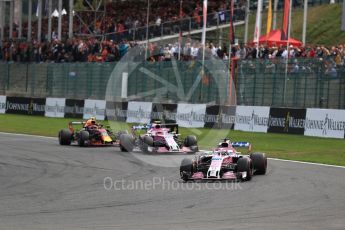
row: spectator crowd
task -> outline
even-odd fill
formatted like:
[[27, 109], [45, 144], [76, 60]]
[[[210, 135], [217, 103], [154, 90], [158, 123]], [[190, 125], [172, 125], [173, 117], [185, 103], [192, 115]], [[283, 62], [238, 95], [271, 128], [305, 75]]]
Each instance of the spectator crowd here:
[[[109, 40], [121, 41], [122, 39], [145, 40], [146, 38], [147, 12], [149, 16], [148, 26], [149, 24], [150, 37], [172, 34], [178, 32], [180, 28], [185, 31], [202, 27], [202, 1], [182, 1], [180, 13], [180, 0], [167, 0], [151, 1], [149, 13], [147, 10], [147, 1], [127, 0], [107, 3], [106, 5], [99, 7], [93, 7], [86, 4], [84, 8], [79, 10], [74, 11], [73, 28], [74, 35], [77, 35], [102, 37], [106, 36]], [[217, 23], [224, 23], [230, 19], [229, 6], [227, 0], [209, 0], [208, 7], [208, 25], [214, 25]], [[234, 14], [234, 20], [244, 20], [244, 1], [240, 0], [236, 6]], [[45, 6], [44, 14], [45, 16], [42, 21], [42, 32], [43, 36], [42, 40], [46, 40], [48, 36], [48, 17], [47, 6]], [[66, 39], [68, 37], [69, 19], [68, 15], [62, 15], [62, 38]], [[31, 37], [36, 39], [37, 35], [38, 20], [34, 20], [32, 23]], [[57, 37], [57, 21], [52, 16], [52, 38]], [[19, 26], [14, 23], [13, 26], [12, 37], [17, 39], [19, 32]], [[22, 30], [22, 36], [27, 38], [28, 32], [28, 23], [24, 22]], [[9, 25], [4, 26], [4, 34], [9, 35]]]
[[[63, 17], [63, 41], [56, 40], [56, 33], [53, 29], [52, 36], [53, 40], [49, 43], [45, 38], [41, 41], [33, 40], [29, 42], [18, 39], [4, 40], [1, 47], [0, 60], [7, 62], [53, 62], [57, 63], [64, 62], [110, 62], [120, 60], [130, 49], [135, 48], [139, 49], [139, 59], [144, 60], [145, 56], [150, 62], [163, 61], [168, 61], [174, 58], [184, 60], [202, 59], [203, 47], [199, 42], [195, 42], [188, 38], [180, 43], [163, 44], [149, 43], [147, 51], [139, 41], [146, 35], [146, 1], [121, 1], [116, 2], [105, 5], [107, 14], [99, 20], [95, 21], [91, 11], [81, 11], [79, 16], [80, 20], [74, 20], [74, 38], [68, 39], [67, 34], [68, 23], [67, 17]], [[258, 58], [267, 60], [281, 58], [317, 58], [329, 60], [333, 65], [338, 66], [345, 64], [345, 49], [343, 45], [339, 45], [330, 47], [320, 46], [289, 47], [281, 45], [272, 47], [261, 45], [258, 50], [255, 46], [247, 46], [235, 44], [231, 48], [230, 55], [226, 44], [206, 43], [205, 55], [206, 59], [213, 56], [225, 60], [230, 58], [243, 59], [254, 59]], [[181, 30], [196, 29], [202, 27], [202, 1], [183, 1], [182, 8], [182, 16], [179, 8], [180, 0], [152, 1], [149, 22], [149, 38], [167, 34], [177, 33]], [[229, 21], [228, 1], [224, 0], [209, 0], [208, 15], [208, 25]], [[244, 18], [244, 1], [238, 1], [234, 15], [238, 19]], [[43, 34], [47, 34], [47, 18], [42, 23]], [[32, 36], [34, 39], [37, 24], [34, 23]], [[14, 39], [16, 36], [17, 26], [14, 26]], [[24, 37], [28, 25], [24, 25]], [[165, 23], [170, 26], [161, 26]], [[94, 36], [84, 36], [90, 34]]]
[[[122, 40], [120, 43], [112, 40], [99, 40], [95, 38], [74, 38], [63, 41], [54, 40], [51, 42], [39, 42], [37, 41], [29, 42], [17, 40], [8, 40], [3, 42], [3, 46], [1, 47], [0, 60], [7, 62], [53, 62], [57, 63], [66, 62], [109, 62], [118, 61], [131, 49], [135, 48], [140, 51], [135, 53], [139, 55], [138, 60], [144, 60], [147, 56], [147, 60], [152, 62], [163, 61], [168, 61], [173, 58], [187, 61], [192, 60], [202, 60], [203, 48], [200, 42], [196, 42], [186, 38], [180, 45], [178, 42], [166, 44], [162, 44], [154, 42], [150, 43], [146, 52], [145, 44], [141, 44], [134, 41]], [[330, 47], [320, 46], [306, 46], [298, 47], [282, 45], [269, 47], [270, 46], [260, 45], [258, 51], [255, 46], [249, 45], [248, 46], [236, 44], [231, 47], [231, 58], [240, 59], [254, 59], [258, 58], [267, 60], [292, 58], [296, 59], [303, 58], [316, 58], [329, 61], [336, 66], [341, 66], [345, 65], [345, 50], [344, 45], [339, 45]], [[215, 57], [225, 60], [229, 60], [229, 51], [226, 44], [221, 45], [210, 42], [206, 44], [205, 54], [205, 58]]]

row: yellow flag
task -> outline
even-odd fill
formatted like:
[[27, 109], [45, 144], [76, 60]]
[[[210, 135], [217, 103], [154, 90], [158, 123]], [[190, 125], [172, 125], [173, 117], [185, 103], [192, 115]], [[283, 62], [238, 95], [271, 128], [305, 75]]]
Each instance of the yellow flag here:
[[267, 34], [271, 31], [272, 23], [272, 0], [269, 0], [268, 11], [267, 17], [267, 21], [266, 34]]

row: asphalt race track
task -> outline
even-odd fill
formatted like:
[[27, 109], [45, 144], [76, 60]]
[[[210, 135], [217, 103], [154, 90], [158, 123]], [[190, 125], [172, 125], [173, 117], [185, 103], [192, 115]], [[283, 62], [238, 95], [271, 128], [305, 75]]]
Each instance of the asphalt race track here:
[[[0, 134], [0, 230], [78, 229], [242, 229], [345, 229], [345, 168], [338, 168], [270, 160], [267, 176], [255, 176], [252, 181], [243, 183], [183, 183], [178, 177], [178, 167], [160, 167], [151, 165], [135, 156], [142, 153], [121, 153], [118, 148], [82, 148], [74, 146], [59, 146], [57, 139], [5, 134]], [[180, 160], [181, 156], [175, 156]], [[111, 184], [115, 184], [111, 189]]]

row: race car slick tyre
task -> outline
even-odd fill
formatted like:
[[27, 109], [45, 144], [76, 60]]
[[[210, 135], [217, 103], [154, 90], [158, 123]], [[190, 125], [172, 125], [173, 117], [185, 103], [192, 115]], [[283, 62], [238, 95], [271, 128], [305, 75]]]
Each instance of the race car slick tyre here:
[[72, 135], [71, 131], [67, 129], [63, 129], [62, 131], [61, 129], [58, 136], [59, 140], [59, 144], [62, 145], [69, 145], [71, 144], [72, 136]]
[[151, 146], [152, 147], [154, 142], [152, 137], [148, 136], [144, 136], [142, 140], [143, 140], [143, 142], [149, 146]]
[[192, 135], [188, 135], [185, 139], [184, 141], [184, 145], [187, 147], [195, 146], [197, 145], [197, 141], [196, 136]]
[[80, 130], [79, 136], [78, 143], [80, 147], [84, 147], [88, 146], [89, 136], [89, 132], [84, 130], [82, 130], [81, 132]]
[[188, 179], [192, 176], [193, 172], [193, 165], [192, 160], [188, 158], [184, 158], [181, 163], [180, 168], [180, 175], [182, 180], [187, 181], [188, 181]]
[[190, 146], [190, 148], [192, 152], [190, 153], [195, 153], [199, 151], [198, 146], [194, 145], [192, 146]]
[[120, 136], [124, 134], [129, 134], [127, 130], [123, 130], [125, 131], [119, 131], [116, 136], [117, 137], [113, 139], [115, 139], [120, 140]]
[[122, 134], [121, 134], [119, 138], [120, 142], [120, 148], [122, 152], [132, 152], [134, 147], [134, 139], [130, 134], [126, 134], [124, 133]]
[[143, 136], [141, 140], [140, 147], [141, 151], [145, 153], [149, 153], [148, 147], [149, 149], [149, 147], [153, 147], [153, 138], [149, 136]]
[[253, 153], [249, 155], [252, 161], [254, 170], [255, 170], [255, 174], [262, 175], [266, 174], [267, 166], [267, 158], [265, 154], [263, 153]]
[[251, 159], [247, 157], [242, 157], [244, 158], [240, 158], [237, 162], [237, 172], [247, 172], [247, 177], [243, 180], [247, 181], [251, 180], [253, 173], [253, 168], [252, 164]]

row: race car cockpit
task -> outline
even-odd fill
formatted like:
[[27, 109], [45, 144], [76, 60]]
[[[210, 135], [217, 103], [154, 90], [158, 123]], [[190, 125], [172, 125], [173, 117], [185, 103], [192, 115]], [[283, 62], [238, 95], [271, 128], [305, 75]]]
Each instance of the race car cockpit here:
[[220, 148], [227, 148], [231, 147], [231, 143], [230, 139], [226, 138], [222, 140], [223, 141], [219, 143], [218, 146]]

